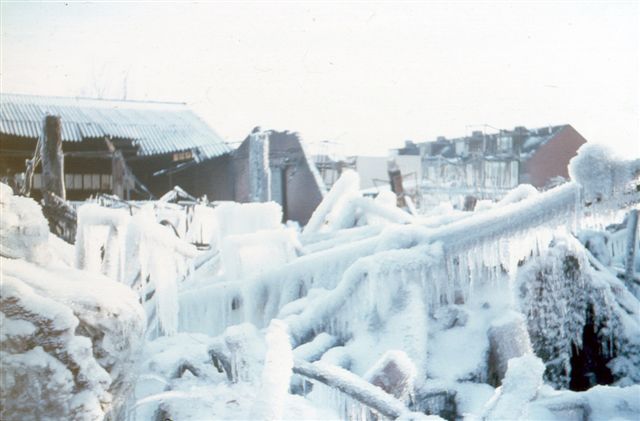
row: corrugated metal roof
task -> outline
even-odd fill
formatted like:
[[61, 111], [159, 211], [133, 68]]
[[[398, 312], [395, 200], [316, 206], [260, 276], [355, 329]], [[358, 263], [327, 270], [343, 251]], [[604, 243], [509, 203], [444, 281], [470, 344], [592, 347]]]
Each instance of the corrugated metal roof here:
[[165, 154], [179, 151], [192, 150], [197, 161], [209, 159], [231, 151], [231, 149], [212, 128], [205, 123], [183, 103], [146, 102], [39, 96], [11, 94], [0, 94], [0, 133], [8, 135], [30, 138], [38, 138], [44, 118], [47, 114], [60, 116], [62, 123], [62, 137], [64, 142], [77, 142], [87, 139], [109, 137], [113, 138], [130, 139], [139, 147], [138, 154], [142, 156]]

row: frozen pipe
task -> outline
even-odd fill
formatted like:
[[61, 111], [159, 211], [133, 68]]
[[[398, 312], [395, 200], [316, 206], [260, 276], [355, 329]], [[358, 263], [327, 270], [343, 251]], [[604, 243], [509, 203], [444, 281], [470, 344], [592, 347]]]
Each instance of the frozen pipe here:
[[431, 242], [441, 241], [446, 246], [458, 248], [465, 245], [479, 244], [490, 239], [501, 238], [552, 222], [557, 219], [563, 221], [557, 224], [566, 223], [566, 211], [574, 211], [576, 200], [580, 193], [580, 186], [575, 183], [568, 183], [561, 186], [531, 198], [509, 205], [487, 211], [481, 214], [452, 223], [432, 231], [430, 238]]
[[359, 175], [355, 171], [349, 170], [345, 170], [313, 213], [307, 224], [304, 228], [302, 234], [306, 235], [317, 232], [323, 225], [327, 216], [331, 211], [336, 203], [344, 196], [358, 191], [360, 183]]
[[[324, 363], [318, 362], [312, 364], [299, 359], [294, 359], [293, 372], [299, 375], [319, 382], [338, 390], [371, 409], [388, 418], [394, 419], [407, 414], [411, 411], [399, 400], [358, 376], [344, 369]], [[424, 414], [415, 414], [422, 416]]]
[[359, 207], [363, 212], [381, 217], [391, 222], [402, 224], [407, 224], [413, 222], [414, 218], [406, 212], [396, 207], [384, 206], [375, 202], [372, 198], [358, 197], [352, 199], [357, 207]]
[[326, 351], [338, 344], [338, 339], [334, 336], [330, 335], [326, 332], [322, 332], [315, 337], [312, 341], [301, 345], [294, 349], [293, 351], [295, 358], [310, 362], [319, 360]]

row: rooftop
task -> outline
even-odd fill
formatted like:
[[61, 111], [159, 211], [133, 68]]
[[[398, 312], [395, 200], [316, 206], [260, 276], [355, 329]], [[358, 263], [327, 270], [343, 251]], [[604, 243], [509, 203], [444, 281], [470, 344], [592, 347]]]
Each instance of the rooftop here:
[[192, 150], [197, 161], [213, 158], [232, 150], [218, 134], [194, 113], [185, 103], [119, 100], [105, 100], [101, 99], [26, 95], [1, 93], [0, 98], [0, 134], [34, 139], [39, 136], [45, 115], [56, 115], [61, 117], [63, 142], [78, 142], [89, 139], [102, 139], [106, 137], [114, 139], [129, 139], [138, 149], [138, 155], [144, 156], [159, 155], [182, 151]]

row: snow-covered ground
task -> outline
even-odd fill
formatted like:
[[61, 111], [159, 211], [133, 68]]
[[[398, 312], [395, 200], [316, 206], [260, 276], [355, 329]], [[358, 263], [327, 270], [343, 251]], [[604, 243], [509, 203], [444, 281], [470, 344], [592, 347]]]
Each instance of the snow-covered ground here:
[[[498, 203], [482, 203], [475, 212], [459, 212], [444, 204], [424, 215], [406, 214], [387, 193], [373, 199], [361, 196], [357, 174], [346, 170], [303, 229], [280, 223], [283, 216], [277, 203], [225, 204], [215, 208], [196, 206], [189, 215], [164, 201], [146, 204], [133, 213], [89, 203], [80, 207], [76, 243], [70, 246], [49, 233], [39, 206], [2, 185], [0, 335], [2, 366], [0, 418], [4, 420], [51, 419], [206, 420], [229, 419], [498, 419], [591, 420], [640, 419], [640, 252], [635, 255], [636, 279], [621, 278], [628, 253], [629, 223], [623, 219], [640, 201], [634, 186], [640, 174], [639, 162], [616, 161], [597, 147], [584, 147], [571, 166], [574, 181], [540, 194], [530, 186], [520, 186]], [[174, 230], [157, 222], [170, 220]]]

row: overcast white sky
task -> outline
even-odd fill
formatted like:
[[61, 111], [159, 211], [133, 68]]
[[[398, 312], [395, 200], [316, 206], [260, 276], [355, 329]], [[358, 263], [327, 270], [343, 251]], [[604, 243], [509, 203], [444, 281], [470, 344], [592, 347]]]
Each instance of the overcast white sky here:
[[240, 141], [254, 126], [299, 131], [308, 143], [331, 140], [343, 144], [343, 153], [384, 154], [388, 148], [399, 147], [407, 139], [422, 141], [463, 135], [473, 129], [468, 125], [485, 124], [499, 128], [570, 123], [590, 141], [610, 144], [617, 152], [640, 157], [640, 2], [561, 2], [323, 3], [70, 3], [3, 3], [1, 7], [2, 48], [1, 52], [2, 92], [75, 96], [121, 97], [126, 92], [127, 98], [187, 102], [228, 141]]

